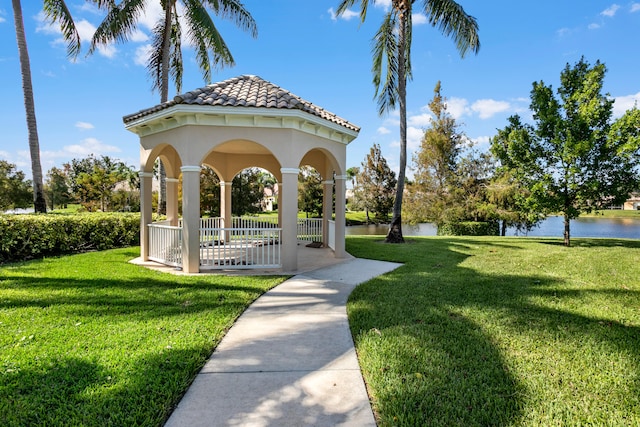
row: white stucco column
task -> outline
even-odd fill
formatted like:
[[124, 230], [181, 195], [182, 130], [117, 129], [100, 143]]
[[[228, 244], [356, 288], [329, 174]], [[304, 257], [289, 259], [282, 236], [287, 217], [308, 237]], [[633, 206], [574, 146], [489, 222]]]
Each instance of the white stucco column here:
[[[223, 220], [223, 228], [230, 228], [233, 226], [232, 217], [232, 182], [222, 181], [220, 183], [220, 216]], [[230, 238], [230, 234], [228, 231], [224, 233], [224, 240], [229, 242]]]
[[200, 171], [200, 166], [182, 166], [181, 170], [183, 178], [183, 216], [182, 249], [182, 267], [184, 272], [189, 273], [198, 273], [200, 261]]
[[279, 210], [281, 212], [282, 244], [281, 252], [282, 260], [282, 267], [284, 271], [293, 271], [297, 270], [297, 212], [298, 208], [297, 204], [298, 180], [299, 168], [282, 168], [282, 186], [280, 190]]
[[232, 182], [225, 182], [220, 182], [220, 215], [224, 220], [224, 227], [228, 228], [232, 227]]
[[345, 227], [346, 223], [345, 218], [345, 184], [347, 179], [347, 175], [336, 175], [335, 177], [335, 249], [334, 253], [336, 258], [343, 258], [347, 256], [345, 248]]
[[279, 227], [282, 227], [282, 210], [281, 206], [282, 192], [281, 194], [282, 188], [282, 182], [278, 182], [277, 184], [278, 188], [277, 203], [278, 201], [278, 221]]
[[177, 226], [179, 214], [178, 213], [178, 193], [179, 179], [175, 178], [165, 178], [166, 186], [166, 191], [167, 195], [166, 206], [166, 211], [167, 219], [171, 226]]
[[153, 173], [149, 172], [139, 171], [140, 183], [140, 198], [141, 202], [140, 207], [141, 212], [140, 235], [140, 243], [141, 257], [143, 261], [148, 261], [149, 253], [149, 235], [148, 226], [152, 221], [152, 181]]
[[332, 218], [333, 210], [333, 184], [334, 184], [332, 180], [327, 180], [322, 182], [323, 186], [323, 204], [322, 227], [322, 237], [323, 247], [328, 247], [329, 243], [329, 222]]

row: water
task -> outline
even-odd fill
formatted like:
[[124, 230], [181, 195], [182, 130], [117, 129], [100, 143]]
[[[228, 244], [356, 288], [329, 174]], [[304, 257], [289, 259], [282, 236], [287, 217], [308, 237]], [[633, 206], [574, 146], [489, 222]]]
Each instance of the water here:
[[[587, 237], [620, 238], [640, 239], [640, 219], [632, 218], [594, 218], [590, 217], [571, 220], [571, 237]], [[529, 232], [526, 236], [543, 237], [562, 237], [564, 230], [564, 221], [562, 217], [547, 217], [540, 225]], [[388, 225], [363, 225], [346, 227], [346, 235], [387, 235]], [[436, 227], [428, 222], [414, 225], [403, 225], [403, 236], [435, 236], [437, 232]], [[512, 236], [516, 235], [515, 229], [507, 229], [507, 235]]]

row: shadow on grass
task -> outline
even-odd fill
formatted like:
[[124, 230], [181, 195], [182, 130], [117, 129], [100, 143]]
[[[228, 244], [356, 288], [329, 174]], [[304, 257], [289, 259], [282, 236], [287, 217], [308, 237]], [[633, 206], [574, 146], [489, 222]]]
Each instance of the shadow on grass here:
[[126, 372], [131, 375], [124, 377], [114, 373], [108, 366], [78, 358], [65, 357], [49, 360], [47, 364], [34, 367], [27, 367], [18, 371], [4, 374], [0, 389], [0, 425], [7, 427], [14, 426], [48, 425], [117, 426], [159, 426], [164, 423], [204, 362], [210, 350], [206, 348], [195, 348], [186, 350], [169, 350], [130, 361], [131, 369]]
[[[576, 312], [541, 304], [539, 300], [564, 301], [590, 294], [601, 294], [630, 301], [640, 301], [640, 293], [634, 290], [614, 289], [562, 289], [563, 279], [541, 274], [521, 274], [517, 272], [481, 273], [462, 264], [478, 250], [498, 256], [516, 256], [523, 248], [518, 240], [500, 239], [495, 243], [488, 239], [442, 238], [416, 239], [406, 246], [372, 245], [373, 239], [353, 237], [347, 240], [347, 250], [353, 255], [406, 263], [403, 267], [357, 287], [349, 299], [349, 320], [381, 425], [511, 425], [523, 422], [526, 405], [530, 404], [530, 385], [520, 372], [513, 372], [513, 354], [506, 358], [504, 352], [511, 333], [562, 341], [579, 354], [583, 345], [592, 345], [606, 355], [620, 353], [629, 355], [629, 360], [640, 360], [640, 328], [618, 321], [592, 317]], [[575, 239], [576, 245], [585, 246], [640, 248], [640, 242], [623, 240]], [[629, 380], [631, 394], [640, 394], [640, 381]], [[632, 378], [640, 376], [640, 366], [627, 374]], [[637, 420], [640, 414], [629, 406], [630, 416]]]

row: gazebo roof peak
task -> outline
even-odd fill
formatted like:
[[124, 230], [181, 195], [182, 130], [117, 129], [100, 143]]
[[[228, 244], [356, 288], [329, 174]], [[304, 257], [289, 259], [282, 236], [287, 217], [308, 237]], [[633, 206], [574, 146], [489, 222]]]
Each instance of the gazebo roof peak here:
[[241, 75], [175, 96], [173, 100], [155, 106], [123, 117], [124, 124], [129, 124], [144, 117], [178, 105], [185, 105], [239, 108], [245, 107], [256, 108], [299, 110], [331, 122], [355, 132], [359, 132], [360, 128], [344, 119], [266, 80], [254, 75]]

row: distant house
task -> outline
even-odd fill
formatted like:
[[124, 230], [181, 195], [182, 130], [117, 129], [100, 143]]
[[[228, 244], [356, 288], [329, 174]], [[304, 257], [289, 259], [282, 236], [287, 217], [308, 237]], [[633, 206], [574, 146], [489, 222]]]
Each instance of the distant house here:
[[622, 209], [625, 210], [640, 210], [640, 193], [632, 193], [627, 201], [623, 204]]

